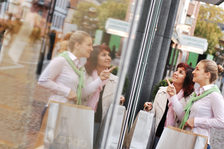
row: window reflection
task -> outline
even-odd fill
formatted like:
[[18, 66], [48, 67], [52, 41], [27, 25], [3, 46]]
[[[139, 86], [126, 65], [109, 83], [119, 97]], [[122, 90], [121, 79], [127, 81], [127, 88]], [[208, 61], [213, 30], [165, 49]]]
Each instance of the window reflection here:
[[[130, 16], [128, 9], [129, 0], [121, 0], [117, 1], [105, 0], [92, 1], [76, 0], [72, 1], [64, 0], [12, 0], [1, 2], [0, 24], [0, 80], [5, 86], [0, 87], [1, 94], [0, 107], [0, 116], [2, 120], [0, 123], [1, 129], [0, 142], [4, 142], [2, 147], [25, 148], [33, 148], [37, 142], [39, 138], [41, 115], [50, 95], [52, 95], [52, 91], [36, 85], [39, 76], [58, 55], [68, 50], [68, 45], [71, 35], [78, 30], [86, 31], [93, 40], [94, 50], [101, 45], [103, 48], [95, 61], [99, 62], [94, 69], [96, 71], [99, 65], [106, 65], [104, 69], [109, 69], [116, 66], [109, 74], [112, 87], [108, 87], [104, 84], [97, 94], [99, 99], [101, 91], [103, 91], [102, 100], [110, 99], [106, 102], [102, 101], [102, 105], [98, 105], [98, 102], [95, 103], [93, 110], [98, 113], [97, 107], [102, 107], [100, 117], [98, 122], [102, 122], [111, 104], [113, 103], [117, 85], [119, 78], [117, 77], [122, 55], [123, 45], [124, 39], [128, 37], [129, 22]], [[86, 79], [92, 78], [91, 72]], [[92, 107], [83, 101], [83, 104], [92, 108]], [[89, 98], [93, 97], [97, 93], [93, 93]], [[119, 100], [124, 101], [123, 96]], [[122, 94], [126, 93], [124, 89]], [[59, 69], [56, 66], [55, 70]], [[102, 61], [100, 63], [100, 56]], [[7, 122], [8, 126], [5, 125]]]

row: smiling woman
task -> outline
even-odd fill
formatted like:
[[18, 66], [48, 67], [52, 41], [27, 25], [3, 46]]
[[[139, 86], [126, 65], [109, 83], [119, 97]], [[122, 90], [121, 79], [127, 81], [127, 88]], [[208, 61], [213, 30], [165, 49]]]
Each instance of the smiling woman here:
[[89, 57], [92, 50], [93, 50], [92, 45], [92, 37], [91, 39], [90, 35], [83, 31], [79, 31], [75, 32], [75, 33], [71, 35], [68, 45], [69, 50], [77, 57], [80, 58], [82, 57], [87, 58]]
[[[219, 90], [217, 86], [213, 84], [216, 79], [217, 79], [218, 75], [218, 73], [223, 71], [222, 67], [217, 65], [214, 61], [205, 59], [207, 60], [201, 60], [197, 65], [195, 69], [192, 73], [193, 73], [193, 80], [194, 82], [199, 84], [200, 86], [199, 88], [195, 89], [194, 93], [187, 103], [185, 107], [180, 107], [178, 101], [172, 102], [173, 106], [177, 109], [179, 109], [180, 110], [175, 110], [176, 113], [184, 113], [184, 116], [181, 123], [180, 127], [183, 129], [183, 128], [190, 129], [195, 133], [203, 135], [208, 137], [208, 143], [210, 143], [210, 132], [211, 128], [224, 128], [224, 112], [223, 110], [224, 106], [224, 102], [223, 97]], [[209, 145], [208, 144], [208, 149], [209, 149]]]
[[[108, 73], [106, 77], [110, 77], [108, 79], [103, 81], [101, 85], [96, 92], [88, 97], [85, 101], [87, 106], [91, 107], [95, 112], [95, 122], [94, 139], [98, 139], [97, 134], [98, 136], [100, 132], [99, 128], [101, 124], [101, 123], [105, 116], [110, 106], [113, 102], [117, 85], [118, 81], [118, 77], [112, 74], [112, 73]], [[99, 76], [100, 76], [102, 71], [106, 71], [111, 72], [115, 67], [110, 68], [111, 64], [110, 49], [108, 46], [104, 45], [93, 46], [93, 51], [87, 61], [86, 67], [87, 75], [87, 82], [91, 82], [95, 80]], [[98, 148], [97, 144], [99, 140], [94, 140], [95, 146], [94, 144], [95, 148]], [[124, 98], [122, 95], [119, 101], [124, 102]]]
[[169, 87], [160, 87], [160, 88], [155, 97], [153, 106], [151, 102], [147, 102], [143, 105], [148, 112], [152, 109], [153, 114], [154, 112], [156, 117], [155, 126], [156, 138], [154, 143], [153, 148], [156, 148], [157, 143], [162, 133], [165, 126], [174, 126], [178, 127], [183, 116], [183, 114], [176, 114], [174, 111], [177, 109], [173, 109], [171, 102], [171, 101], [176, 100], [180, 101], [181, 106], [185, 106], [190, 94], [193, 92], [194, 88], [194, 84], [192, 80], [193, 78], [192, 71], [194, 70], [188, 65], [183, 63], [179, 63], [181, 64], [178, 64], [177, 69], [173, 74], [172, 79], [172, 84], [170, 83], [168, 79], [167, 78], [168, 86]]
[[[110, 49], [108, 46], [104, 45], [97, 45], [99, 46], [94, 46], [93, 49], [94, 49], [87, 61], [86, 67], [87, 75], [87, 82], [91, 82], [91, 81], [96, 79], [98, 75], [99, 77], [101, 73], [101, 72], [106, 71], [110, 72], [115, 68], [113, 67], [109, 69], [109, 68], [111, 65]], [[111, 73], [107, 74], [105, 74], [105, 77], [109, 77], [110, 78], [102, 82], [101, 87], [92, 95], [87, 98], [89, 99], [86, 99], [87, 105], [91, 107], [97, 112], [99, 105], [98, 105], [101, 91], [103, 92], [103, 96], [102, 105], [103, 105], [102, 110], [102, 115], [100, 119], [99, 120], [100, 123], [102, 119], [105, 116], [106, 112], [113, 100], [114, 95], [116, 86], [117, 85], [118, 77], [114, 75]], [[104, 95], [107, 94], [107, 96]]]
[[[70, 52], [66, 52], [62, 57], [62, 55], [55, 58], [49, 64], [41, 75], [38, 82], [39, 85], [46, 88], [51, 90], [53, 93], [49, 100], [52, 100], [62, 102], [68, 102], [73, 103], [77, 101], [77, 98], [81, 98], [81, 96], [77, 97], [78, 92], [77, 94], [78, 89], [77, 87], [80, 81], [80, 78], [84, 77], [84, 72], [82, 68], [86, 62], [86, 58], [88, 58], [92, 49], [92, 40], [89, 34], [83, 31], [78, 31], [72, 34], [68, 44], [69, 44], [69, 48]], [[87, 86], [87, 90], [83, 91], [83, 95], [91, 93], [91, 91]], [[79, 75], [76, 70], [75, 72], [71, 67], [70, 64], [78, 70], [83, 75]], [[94, 85], [97, 89], [99, 82], [100, 84], [100, 80]], [[72, 62], [70, 63], [69, 63], [65, 60], [69, 60]]]

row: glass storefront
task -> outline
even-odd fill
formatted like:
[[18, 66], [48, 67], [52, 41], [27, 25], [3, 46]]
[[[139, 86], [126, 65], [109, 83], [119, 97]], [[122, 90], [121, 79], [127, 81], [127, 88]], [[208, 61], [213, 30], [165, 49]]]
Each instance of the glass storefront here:
[[[139, 100], [139, 96], [147, 63], [148, 56], [151, 49], [157, 27], [159, 15], [161, 10], [162, 0], [153, 0], [149, 1], [139, 0], [77, 0], [70, 1], [66, 0], [11, 0], [0, 2], [0, 79], [1, 83], [0, 90], [0, 116], [1, 120], [0, 125], [0, 148], [21, 149], [29, 148], [31, 149], [41, 147], [58, 149], [61, 148], [72, 148], [79, 146], [78, 148], [122, 148], [126, 132], [128, 131], [133, 122], [137, 111], [136, 107]], [[139, 48], [134, 48], [139, 39], [139, 30], [143, 30]], [[130, 68], [134, 70], [132, 81], [126, 76]], [[137, 59], [131, 59], [132, 55], [136, 53], [138, 51]], [[136, 63], [136, 68], [131, 66], [131, 61]], [[145, 21], [140, 21], [144, 15]], [[127, 87], [130, 90], [127, 97]], [[75, 64], [70, 64], [69, 59]], [[122, 104], [125, 98], [125, 105]], [[144, 25], [144, 29], [140, 28]]]

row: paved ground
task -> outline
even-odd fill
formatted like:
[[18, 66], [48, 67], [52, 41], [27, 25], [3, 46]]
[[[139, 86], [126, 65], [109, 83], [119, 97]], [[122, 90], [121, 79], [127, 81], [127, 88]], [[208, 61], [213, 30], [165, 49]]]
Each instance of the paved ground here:
[[29, 26], [26, 23], [17, 36], [12, 37], [13, 39], [12, 43], [6, 47], [1, 50], [0, 75], [0, 119], [0, 149], [23, 149], [28, 148], [32, 149], [35, 142], [36, 135], [39, 130], [40, 122], [40, 115], [46, 102], [48, 94], [44, 89], [36, 87], [36, 79], [37, 81], [36, 70], [37, 64], [40, 47], [40, 42], [33, 43], [29, 43], [28, 37], [30, 30]]

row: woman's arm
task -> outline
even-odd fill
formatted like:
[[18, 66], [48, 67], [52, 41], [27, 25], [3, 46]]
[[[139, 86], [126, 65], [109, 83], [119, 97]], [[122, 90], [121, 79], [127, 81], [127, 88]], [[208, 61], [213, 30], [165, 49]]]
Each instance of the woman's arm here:
[[177, 95], [173, 95], [175, 96], [170, 97], [169, 102], [171, 102], [171, 105], [179, 120], [182, 120], [184, 116], [185, 112], [184, 110], [184, 106], [180, 101], [179, 99], [178, 101]]
[[82, 93], [83, 98], [84, 98], [92, 94], [97, 91], [97, 89], [101, 88], [102, 90], [103, 85], [103, 81], [105, 81], [111, 77], [109, 76], [113, 74], [109, 73], [111, 72], [111, 69], [105, 69], [107, 70], [103, 70], [97, 78], [91, 82], [87, 82], [85, 87], [83, 88]]
[[[166, 93], [165, 92], [166, 88], [160, 87], [160, 88], [157, 92], [153, 102], [152, 108], [150, 112], [154, 113], [156, 117], [156, 113], [159, 111], [157, 111], [158, 107], [162, 107], [166, 106], [167, 98], [164, 98], [164, 96]], [[167, 97], [166, 95], [165, 97]], [[161, 105], [162, 104], [164, 105]]]
[[97, 88], [98, 90], [101, 86], [103, 81], [99, 78], [101, 77], [96, 77], [98, 78], [90, 82], [88, 82], [86, 83], [86, 87], [85, 85], [84, 88], [82, 90], [82, 98], [86, 98], [87, 96], [91, 95], [97, 91]]
[[183, 118], [185, 113], [184, 109], [184, 105], [181, 103], [176, 94], [176, 90], [173, 84], [172, 85], [168, 79], [167, 80], [168, 85], [167, 89], [167, 93], [168, 93], [170, 97], [169, 98], [169, 103], [170, 101], [169, 106], [170, 104], [176, 114], [179, 120], [183, 120], [181, 119]]
[[64, 86], [55, 82], [54, 79], [55, 81], [57, 77], [61, 72], [62, 71], [64, 64], [65, 66], [65, 61], [63, 57], [56, 57], [58, 58], [54, 58], [45, 69], [41, 75], [38, 81], [38, 85], [39, 85], [52, 91], [56, 94], [67, 97], [69, 94], [71, 90], [71, 88]]

